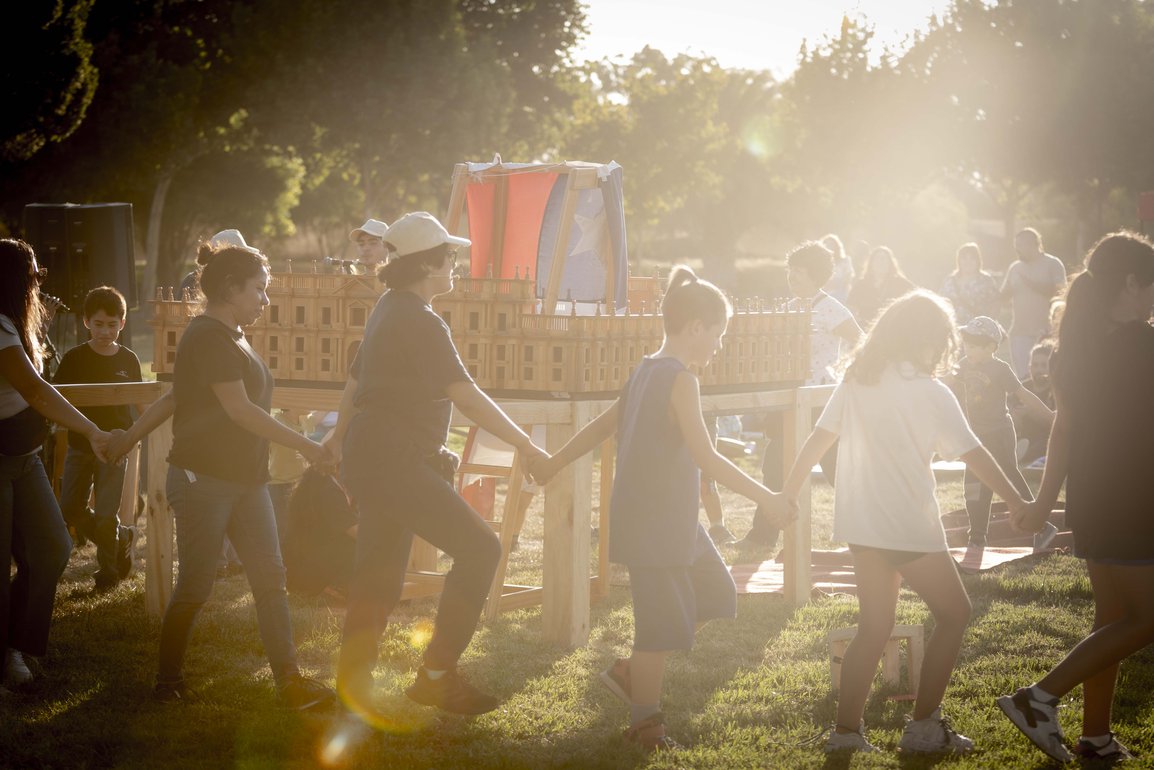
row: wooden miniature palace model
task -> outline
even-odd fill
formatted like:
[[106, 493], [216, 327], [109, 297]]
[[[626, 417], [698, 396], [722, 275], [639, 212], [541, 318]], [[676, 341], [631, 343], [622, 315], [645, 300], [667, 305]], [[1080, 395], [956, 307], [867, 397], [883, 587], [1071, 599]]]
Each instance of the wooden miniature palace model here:
[[[513, 398], [587, 398], [617, 393], [642, 356], [657, 350], [662, 342], [661, 288], [657, 278], [628, 276], [620, 166], [570, 162], [555, 164], [497, 164], [457, 164], [445, 226], [473, 241], [460, 260], [469, 273], [458, 278], [453, 291], [434, 300], [434, 308], [447, 322], [462, 360], [479, 385], [493, 396]], [[384, 289], [374, 275], [290, 271], [271, 275], [268, 308], [245, 333], [254, 349], [267, 363], [278, 384], [323, 387], [343, 386], [372, 308]], [[721, 352], [705, 371], [699, 373], [704, 391], [718, 392], [792, 387], [805, 382], [809, 366], [809, 311], [790, 309], [781, 301], [737, 300]], [[179, 337], [198, 306], [188, 297], [176, 297], [158, 288], [151, 325], [155, 328], [154, 372], [171, 376]]]

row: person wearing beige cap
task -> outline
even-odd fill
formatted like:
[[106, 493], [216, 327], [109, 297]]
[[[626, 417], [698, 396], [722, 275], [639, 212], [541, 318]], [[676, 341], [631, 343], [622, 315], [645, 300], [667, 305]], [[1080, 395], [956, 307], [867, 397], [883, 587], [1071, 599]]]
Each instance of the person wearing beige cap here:
[[470, 684], [457, 671], [457, 663], [473, 635], [501, 554], [501, 544], [492, 529], [455, 491], [452, 481], [459, 459], [444, 447], [453, 408], [498, 438], [518, 448], [532, 470], [545, 453], [478, 388], [459, 357], [446, 324], [430, 305], [434, 297], [452, 291], [457, 248], [470, 245], [469, 239], [452, 236], [430, 213], [409, 213], [389, 227], [384, 241], [395, 257], [381, 267], [377, 275], [388, 288], [371, 313], [342, 398], [337, 424], [324, 442], [340, 458], [344, 487], [359, 509], [357, 548], [337, 673], [337, 688], [351, 710], [371, 720], [374, 713], [372, 673], [378, 658], [377, 645], [388, 618], [400, 597], [413, 536], [418, 536], [453, 558], [453, 566], [446, 576], [432, 636], [415, 682], [405, 693], [416, 702], [459, 714], [478, 714], [494, 709], [499, 701]]
[[349, 233], [349, 240], [354, 243], [357, 249], [357, 257], [361, 262], [373, 265], [384, 262], [387, 257], [387, 251], [384, 245], [384, 238], [389, 226], [385, 222], [370, 218], [362, 225]]
[[[1032, 494], [1018, 466], [1016, 451], [1017, 440], [1014, 425], [1008, 410], [1008, 397], [1015, 397], [1036, 418], [1049, 424], [1053, 419], [1053, 412], [1033, 393], [1023, 386], [1009, 364], [994, 356], [1005, 335], [997, 320], [986, 316], [976, 316], [959, 328], [966, 354], [958, 363], [956, 379], [952, 384], [963, 407], [972, 430], [995, 459], [1015, 488], [1024, 499], [1032, 499]], [[984, 548], [987, 544], [993, 492], [967, 467], [964, 479], [964, 496], [970, 525], [968, 541], [971, 547]], [[1049, 523], [1045, 530], [1035, 537], [1035, 546], [1039, 549], [1049, 544], [1058, 530]]]

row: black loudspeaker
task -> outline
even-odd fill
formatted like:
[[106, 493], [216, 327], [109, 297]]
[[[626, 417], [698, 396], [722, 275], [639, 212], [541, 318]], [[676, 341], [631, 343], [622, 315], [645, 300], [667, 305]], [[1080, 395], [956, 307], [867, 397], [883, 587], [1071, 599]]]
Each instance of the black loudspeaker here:
[[48, 271], [42, 290], [46, 293], [58, 297], [76, 311], [80, 310], [87, 292], [96, 286], [107, 285], [117, 288], [125, 295], [129, 309], [138, 306], [133, 233], [132, 205], [127, 203], [73, 204], [34, 204], [25, 205], [23, 221], [26, 238], [35, 250], [39, 264]]

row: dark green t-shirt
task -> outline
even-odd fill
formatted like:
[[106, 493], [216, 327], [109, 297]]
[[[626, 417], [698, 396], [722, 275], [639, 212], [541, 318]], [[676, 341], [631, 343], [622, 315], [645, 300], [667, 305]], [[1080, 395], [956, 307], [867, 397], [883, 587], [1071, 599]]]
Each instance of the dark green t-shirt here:
[[1017, 391], [1021, 384], [1008, 363], [997, 358], [992, 358], [980, 364], [976, 364], [968, 358], [963, 358], [958, 364], [958, 378], [962, 392], [957, 393], [971, 427], [976, 432], [998, 429], [1011, 423], [1007, 402], [1008, 395]]
[[243, 483], [265, 482], [268, 478], [268, 441], [234, 423], [225, 411], [211, 386], [217, 384], [242, 380], [249, 400], [266, 411], [270, 411], [274, 381], [262, 359], [255, 353], [240, 331], [229, 328], [215, 319], [202, 315], [192, 319], [178, 345], [174, 367], [173, 392], [176, 406], [173, 418], [173, 445], [168, 460], [171, 465], [218, 478]]

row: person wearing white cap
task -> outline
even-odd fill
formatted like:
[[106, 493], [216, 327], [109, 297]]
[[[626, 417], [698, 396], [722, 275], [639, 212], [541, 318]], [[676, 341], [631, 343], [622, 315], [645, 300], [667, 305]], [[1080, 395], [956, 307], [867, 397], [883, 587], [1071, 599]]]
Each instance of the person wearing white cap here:
[[387, 251], [384, 244], [385, 235], [389, 227], [385, 222], [371, 218], [362, 225], [349, 233], [349, 240], [355, 244], [358, 258], [361, 262], [373, 265], [386, 261]]
[[[198, 254], [205, 249], [215, 249], [225, 246], [234, 246], [255, 254], [262, 254], [259, 250], [248, 244], [238, 229], [225, 229], [215, 234], [201, 244], [199, 248]], [[187, 289], [191, 298], [195, 299], [199, 293], [199, 278], [200, 266], [199, 264], [183, 277], [177, 293], [176, 299], [182, 299]]]
[[377, 272], [388, 289], [373, 308], [342, 399], [337, 425], [323, 443], [343, 458], [340, 471], [347, 491], [360, 510], [357, 549], [337, 674], [337, 687], [350, 709], [365, 716], [372, 715], [372, 673], [377, 661], [377, 643], [400, 596], [414, 534], [451, 556], [454, 563], [445, 580], [434, 629], [415, 683], [405, 692], [415, 702], [462, 714], [480, 714], [496, 708], [498, 700], [472, 686], [457, 671], [457, 662], [473, 635], [501, 554], [501, 544], [491, 528], [455, 491], [452, 482], [458, 459], [444, 447], [453, 407], [487, 431], [519, 449], [531, 469], [546, 454], [479, 389], [461, 361], [446, 324], [430, 305], [433, 298], [452, 290], [457, 247], [471, 245], [468, 239], [453, 236], [427, 211], [407, 214], [389, 227], [384, 241], [396, 256]]

